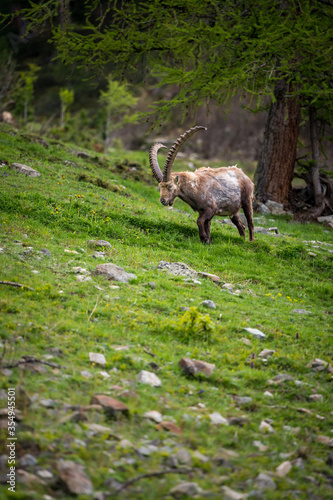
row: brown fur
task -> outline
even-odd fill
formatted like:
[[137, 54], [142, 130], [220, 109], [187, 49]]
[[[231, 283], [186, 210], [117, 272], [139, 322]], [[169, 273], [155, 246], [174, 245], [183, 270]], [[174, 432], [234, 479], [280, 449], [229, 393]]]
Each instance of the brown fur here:
[[241, 236], [245, 238], [245, 229], [238, 214], [242, 207], [248, 223], [250, 242], [254, 239], [253, 234], [254, 228], [252, 202], [254, 185], [250, 179], [238, 168], [234, 166], [214, 169], [207, 167], [203, 167], [193, 172], [188, 172], [172, 173], [169, 182], [159, 182], [160, 192], [160, 200], [162, 204], [172, 206], [176, 197], [178, 197], [188, 204], [195, 211], [200, 212], [197, 221], [201, 241], [209, 244], [211, 243], [210, 230], [211, 219], [216, 215], [228, 215], [237, 228]]

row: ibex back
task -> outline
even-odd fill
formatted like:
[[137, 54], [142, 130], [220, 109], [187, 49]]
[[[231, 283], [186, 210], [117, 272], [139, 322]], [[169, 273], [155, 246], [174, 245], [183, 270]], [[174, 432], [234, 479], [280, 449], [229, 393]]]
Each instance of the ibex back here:
[[237, 228], [240, 235], [245, 238], [245, 228], [240, 218], [239, 212], [242, 207], [248, 223], [250, 242], [254, 239], [253, 234], [254, 230], [252, 202], [254, 185], [250, 179], [237, 166], [216, 168], [203, 167], [193, 172], [172, 173], [172, 166], [179, 149], [185, 141], [199, 130], [206, 129], [201, 126], [196, 126], [187, 131], [177, 139], [168, 154], [164, 168], [163, 175], [159, 167], [157, 159], [157, 151], [165, 145], [159, 143], [154, 145], [150, 151], [150, 165], [154, 176], [159, 183], [161, 204], [172, 206], [176, 197], [178, 197], [188, 204], [195, 211], [199, 213], [197, 221], [201, 242], [211, 244], [210, 229], [211, 219], [216, 215], [228, 215]]

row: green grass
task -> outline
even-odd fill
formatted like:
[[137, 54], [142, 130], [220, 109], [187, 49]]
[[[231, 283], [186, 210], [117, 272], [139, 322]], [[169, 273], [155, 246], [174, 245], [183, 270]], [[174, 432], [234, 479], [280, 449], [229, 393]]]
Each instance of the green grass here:
[[[140, 481], [122, 494], [123, 498], [147, 499], [168, 498], [168, 491], [180, 481], [195, 481], [214, 498], [222, 498], [221, 485], [246, 493], [256, 488], [253, 482], [260, 472], [272, 472], [277, 488], [264, 493], [264, 499], [297, 498], [330, 499], [332, 470], [325, 462], [332, 448], [316, 440], [321, 434], [332, 438], [332, 374], [327, 371], [315, 372], [308, 365], [316, 357], [332, 363], [333, 349], [332, 306], [333, 246], [306, 242], [317, 241], [333, 244], [332, 230], [313, 224], [298, 224], [285, 217], [259, 217], [254, 224], [267, 227], [277, 226], [283, 238], [257, 234], [255, 242], [242, 241], [235, 227], [212, 222], [212, 246], [201, 245], [194, 215], [179, 199], [174, 208], [187, 212], [169, 211], [160, 204], [157, 187], [150, 175], [147, 152], [118, 152], [107, 157], [91, 152], [92, 161], [77, 158], [71, 146], [52, 144], [46, 148], [2, 127], [0, 141], [0, 162], [21, 162], [41, 172], [40, 178], [26, 177], [5, 166], [0, 169], [1, 280], [20, 283], [32, 289], [0, 285], [0, 337], [3, 367], [26, 355], [57, 363], [62, 367], [57, 369], [44, 365], [37, 371], [15, 367], [10, 375], [1, 374], [0, 388], [21, 387], [33, 399], [30, 405], [17, 397], [23, 419], [17, 430], [17, 457], [30, 453], [39, 460], [32, 473], [44, 468], [54, 472], [54, 478], [44, 484], [18, 484], [19, 498], [42, 499], [45, 494], [61, 499], [72, 498], [57, 483], [56, 461], [62, 458], [84, 464], [96, 491], [108, 491], [104, 480], [113, 478], [123, 482], [142, 473], [161, 470], [176, 446], [188, 448], [193, 456], [193, 476], [173, 474]], [[87, 422], [58, 423], [66, 413], [63, 404], [88, 405], [93, 394], [106, 394], [123, 400], [130, 408], [130, 418], [110, 422], [99, 412], [87, 413]], [[160, 260], [185, 263], [196, 270], [217, 274], [224, 283], [233, 283], [241, 295], [232, 295], [209, 280], [200, 277], [201, 285], [156, 270]], [[90, 281], [78, 282], [72, 268], [79, 265], [93, 273], [97, 263], [112, 262], [137, 275], [137, 280], [112, 289], [112, 283], [92, 273]], [[111, 427], [113, 433], [130, 440], [136, 448], [153, 441], [159, 448], [148, 457], [141, 459], [133, 448], [123, 450], [117, 440], [104, 434], [89, 434], [88, 423], [97, 423]], [[216, 364], [216, 369], [210, 378], [184, 376], [178, 366], [178, 362], [184, 355]], [[184, 432], [179, 437], [159, 429], [142, 416], [149, 410], [156, 410], [173, 419]], [[154, 388], [136, 383], [136, 376], [141, 369], [152, 371], [151, 361], [158, 363], [162, 387]], [[212, 425], [208, 415], [216, 411], [227, 418], [244, 416], [246, 420], [244, 427]], [[113, 248], [104, 248], [106, 260], [94, 259], [88, 239], [107, 239]], [[106, 380], [98, 373], [103, 369], [89, 362], [89, 352], [104, 353], [110, 378]], [[231, 470], [213, 460], [223, 447], [237, 452], [238, 456], [230, 459], [235, 468]], [[303, 468], [293, 467], [285, 478], [274, 475], [279, 463], [301, 457]], [[275, 434], [261, 434], [259, 426], [264, 418], [271, 418]], [[247, 327], [258, 328], [268, 336], [265, 340], [256, 340], [243, 330]], [[236, 396], [252, 396], [253, 402], [239, 408], [232, 398]], [[266, 362], [257, 357], [265, 347], [276, 351]], [[291, 374], [291, 381], [272, 383], [278, 373]], [[205, 299], [212, 299], [218, 307], [213, 311], [200, 305]], [[52, 410], [39, 404], [41, 399], [54, 399], [56, 406]], [[210, 458], [205, 464], [192, 454], [197, 450]], [[310, 397], [314, 393], [323, 394], [322, 402], [313, 402]], [[260, 441], [267, 446], [267, 451], [259, 451], [253, 441]], [[13, 498], [3, 484], [0, 498]], [[119, 386], [132, 392], [122, 395], [113, 386]], [[294, 309], [306, 309], [312, 314], [295, 314]], [[86, 379], [80, 373], [89, 370], [94, 377]], [[49, 249], [51, 257], [43, 256], [41, 249]], [[116, 351], [115, 346], [129, 346], [128, 350]], [[53, 347], [62, 349], [62, 356], [54, 354]], [[252, 346], [244, 344], [242, 337], [250, 338]], [[178, 169], [187, 168], [186, 162], [178, 162]], [[184, 306], [192, 308], [189, 312], [181, 311]], [[264, 396], [265, 391], [271, 392], [273, 397]], [[129, 164], [138, 163], [135, 171]], [[312, 413], [299, 412], [300, 407]], [[152, 280], [157, 288], [147, 285]]]

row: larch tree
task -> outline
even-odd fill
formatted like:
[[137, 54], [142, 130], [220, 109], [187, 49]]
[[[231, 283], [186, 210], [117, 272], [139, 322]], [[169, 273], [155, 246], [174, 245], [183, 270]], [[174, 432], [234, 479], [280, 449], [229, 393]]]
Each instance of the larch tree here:
[[[109, 64], [125, 78], [147, 81], [151, 77], [158, 86], [172, 85], [176, 90], [171, 100], [156, 102], [155, 111], [160, 120], [165, 119], [173, 106], [180, 106], [185, 115], [202, 104], [213, 100], [222, 105], [238, 94], [252, 96], [252, 108], [259, 109], [265, 105], [269, 110], [262, 149], [255, 178], [257, 200], [264, 201], [270, 199], [283, 203], [288, 203], [295, 164], [299, 125], [302, 109], [318, 119], [320, 110], [324, 105], [327, 120], [332, 125], [333, 65], [333, 1], [329, 0], [227, 0], [144, 0], [140, 2], [136, 0], [88, 0], [84, 3], [85, 19], [78, 29], [74, 21], [74, 14], [66, 16], [66, 21], [53, 25], [52, 38], [62, 61], [102, 69]], [[31, 21], [31, 28], [42, 25], [59, 14], [59, 5], [63, 19], [64, 1], [50, 0], [40, 5], [33, 4], [25, 13]], [[322, 203], [323, 191], [314, 168], [312, 181], [316, 182], [317, 176], [316, 203]], [[76, 2], [65, 2], [67, 9], [75, 10]]]

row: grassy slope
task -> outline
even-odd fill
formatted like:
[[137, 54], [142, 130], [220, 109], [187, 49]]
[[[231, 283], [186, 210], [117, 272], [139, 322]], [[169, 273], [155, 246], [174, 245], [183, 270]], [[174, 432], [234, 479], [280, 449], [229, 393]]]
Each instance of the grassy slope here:
[[[324, 463], [331, 449], [316, 440], [319, 435], [332, 437], [332, 375], [325, 371], [317, 373], [306, 366], [315, 358], [332, 361], [332, 252], [304, 243], [312, 239], [333, 244], [332, 232], [318, 225], [299, 225], [281, 217], [261, 218], [255, 225], [278, 226], [284, 238], [258, 235], [252, 244], [239, 238], [236, 228], [212, 222], [212, 246], [201, 245], [193, 213], [179, 200], [175, 207], [189, 214], [166, 210], [160, 205], [156, 185], [133, 180], [135, 176], [149, 178], [147, 153], [121, 153], [94, 161], [78, 159], [69, 147], [54, 145], [47, 148], [2, 129], [0, 145], [0, 160], [25, 163], [41, 172], [40, 178], [28, 178], [8, 168], [0, 169], [1, 279], [25, 284], [35, 291], [0, 285], [1, 328], [0, 339], [6, 350], [2, 363], [7, 364], [23, 355], [33, 355], [42, 360], [55, 347], [62, 348], [63, 356], [51, 360], [62, 365], [60, 370], [45, 367], [46, 373], [13, 368], [10, 376], [1, 375], [0, 389], [21, 385], [29, 396], [37, 395], [29, 406], [21, 402], [23, 421], [18, 431], [18, 456], [32, 452], [38, 460], [37, 468], [47, 468], [57, 476], [55, 465], [60, 457], [83, 463], [96, 491], [105, 491], [104, 481], [111, 477], [123, 481], [147, 471], [160, 470], [174, 446], [186, 447], [192, 452], [194, 471], [192, 477], [172, 475], [140, 481], [134, 493], [126, 492], [125, 498], [160, 498], [181, 480], [192, 480], [221, 499], [221, 483], [244, 493], [254, 489], [253, 481], [260, 472], [273, 472], [290, 452], [289, 461], [302, 456], [304, 468], [294, 466], [285, 479], [274, 476], [278, 489], [264, 493], [264, 498], [329, 498], [331, 491], [328, 476], [333, 471]], [[131, 419], [109, 422], [100, 413], [88, 414], [88, 421], [110, 426], [113, 432], [139, 446], [157, 439], [159, 449], [146, 458], [139, 457], [133, 449], [124, 449], [105, 434], [89, 435], [86, 422], [58, 424], [64, 414], [63, 403], [88, 405], [92, 395], [101, 393], [118, 397], [114, 384], [134, 392], [122, 399], [130, 407]], [[219, 275], [223, 282], [233, 283], [241, 292], [240, 296], [231, 295], [209, 280], [202, 279], [199, 285], [156, 271], [160, 260], [185, 263], [197, 270]], [[112, 262], [137, 275], [137, 280], [114, 290], [102, 277], [92, 275], [92, 281], [78, 283], [71, 267], [80, 266], [91, 271], [101, 262]], [[183, 306], [195, 307], [204, 324], [208, 313], [212, 321], [211, 343], [206, 343], [197, 335], [186, 344]], [[184, 377], [177, 365], [184, 355], [214, 363], [217, 369], [209, 379]], [[157, 410], [173, 419], [184, 431], [180, 437], [161, 431], [141, 416], [148, 410]], [[45, 492], [56, 498], [68, 498], [52, 479], [48, 485], [20, 485], [21, 498], [41, 498]], [[142, 368], [151, 371], [150, 361], [158, 363], [162, 388], [153, 388], [135, 382], [137, 374]], [[93, 238], [106, 239], [113, 245], [104, 261], [95, 260], [87, 241]], [[216, 411], [227, 418], [246, 416], [245, 426], [212, 426], [208, 415]], [[101, 367], [90, 365], [88, 352], [104, 352], [110, 377], [107, 381], [99, 374]], [[238, 456], [230, 459], [235, 467], [233, 471], [212, 460], [222, 447], [236, 451]], [[126, 159], [140, 163], [143, 170], [121, 172], [114, 163]], [[305, 383], [299, 386], [292, 381], [272, 385], [270, 381], [280, 372]], [[111, 190], [78, 180], [79, 174], [108, 182]], [[243, 327], [259, 328], [268, 336], [264, 342], [251, 338]], [[258, 429], [263, 418], [270, 418], [276, 433], [264, 435]], [[264, 364], [257, 356], [265, 346], [277, 352]], [[239, 408], [232, 395], [252, 397], [254, 402]], [[218, 307], [214, 310], [205, 309], [200, 304], [204, 299], [212, 299]], [[43, 398], [56, 400], [56, 407], [50, 410], [39, 403]], [[210, 458], [205, 464], [193, 455], [196, 449]], [[309, 396], [314, 393], [323, 394], [323, 402], [312, 402]], [[257, 451], [255, 439], [268, 446], [266, 451]], [[304, 315], [292, 313], [294, 308], [310, 310], [311, 314]], [[88, 380], [81, 375], [81, 370], [89, 370], [94, 377]], [[127, 352], [114, 350], [115, 345], [131, 346]], [[39, 250], [47, 248], [52, 257], [43, 257]], [[245, 345], [242, 339], [246, 335], [252, 342], [252, 346]], [[155, 281], [155, 290], [146, 285], [149, 281]], [[299, 407], [310, 410], [312, 414], [299, 412]], [[135, 459], [133, 465], [125, 462], [129, 456]], [[296, 434], [285, 425], [299, 429]], [[274, 398], [263, 395], [268, 389]], [[316, 253], [316, 257], [309, 256], [309, 249]], [[253, 368], [249, 360], [254, 352]], [[4, 485], [0, 491], [7, 498]], [[149, 356], [150, 349], [157, 357]]]

